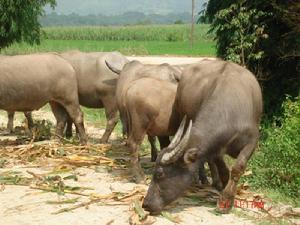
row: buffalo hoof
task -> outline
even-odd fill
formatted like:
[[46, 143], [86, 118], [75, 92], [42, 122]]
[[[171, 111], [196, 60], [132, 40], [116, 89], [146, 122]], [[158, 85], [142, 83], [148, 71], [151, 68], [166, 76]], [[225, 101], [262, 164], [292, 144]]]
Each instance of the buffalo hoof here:
[[65, 134], [66, 139], [71, 139], [73, 136], [72, 132], [70, 132], [72, 133], [66, 132], [66, 136]]
[[31, 138], [33, 138], [33, 129], [35, 128], [31, 129], [26, 128], [25, 131], [25, 135], [26, 135]]
[[157, 155], [151, 155], [151, 162], [155, 162], [156, 161]]
[[134, 169], [132, 171], [132, 181], [135, 183], [139, 183], [137, 184], [141, 183], [145, 183], [145, 177], [143, 171]]
[[209, 185], [209, 182], [206, 176], [203, 176], [199, 175], [199, 184], [202, 185]]
[[230, 212], [231, 208], [223, 208], [217, 207], [216, 210], [218, 213], [224, 214], [228, 214]]
[[146, 184], [146, 182], [144, 178], [144, 176], [138, 175], [134, 175], [132, 178], [132, 182], [136, 183], [137, 184]]
[[1, 135], [5, 136], [13, 134], [13, 130], [5, 130], [1, 132]]
[[101, 138], [100, 140], [100, 144], [107, 144], [108, 143], [108, 139], [106, 138]]
[[223, 185], [221, 181], [217, 181], [219, 182], [213, 182], [212, 185], [216, 190], [221, 191], [223, 190]]
[[79, 136], [80, 144], [84, 146], [85, 145], [87, 145], [88, 137], [85, 135], [84, 135], [80, 137]]
[[81, 145], [83, 146], [87, 145], [87, 139], [81, 139], [80, 142]]
[[228, 198], [220, 197], [217, 203], [217, 206], [216, 211], [223, 214], [228, 214], [232, 208], [233, 206], [233, 204], [234, 198]]

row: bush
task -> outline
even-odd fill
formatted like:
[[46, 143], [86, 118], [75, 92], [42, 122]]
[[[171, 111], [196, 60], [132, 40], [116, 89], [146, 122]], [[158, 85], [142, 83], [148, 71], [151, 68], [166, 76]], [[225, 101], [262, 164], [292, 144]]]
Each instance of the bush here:
[[251, 1], [241, 0], [209, 0], [203, 16], [212, 22], [212, 30], [215, 32], [217, 45], [217, 56], [229, 60], [231, 60], [244, 65], [254, 73], [260, 82], [264, 90], [264, 100], [265, 112], [270, 116], [281, 113], [280, 108], [286, 94], [297, 97], [300, 84], [300, 37], [300, 31], [299, 27], [300, 21], [300, 4], [299, 0], [271, 1], [255, 0]]
[[183, 24], [185, 23], [181, 20], [177, 20], [173, 23], [176, 24]]
[[255, 187], [263, 187], [277, 190], [286, 195], [292, 197], [299, 197], [300, 193], [299, 189], [300, 185], [300, 96], [293, 101], [289, 97], [284, 101], [282, 106], [283, 110], [283, 114], [281, 118], [275, 118], [270, 122], [264, 122], [262, 126], [262, 138], [258, 150], [251, 160], [249, 165], [252, 170], [252, 175], [247, 178]]

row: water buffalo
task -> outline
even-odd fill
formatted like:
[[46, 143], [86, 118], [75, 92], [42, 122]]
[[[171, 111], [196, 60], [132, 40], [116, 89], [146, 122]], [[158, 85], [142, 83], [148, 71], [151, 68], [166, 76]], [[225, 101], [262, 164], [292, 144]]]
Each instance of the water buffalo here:
[[65, 116], [66, 112], [68, 113], [78, 129], [81, 143], [85, 144], [87, 140], [83, 123], [83, 115], [79, 106], [76, 74], [72, 66], [63, 58], [56, 54], [32, 54], [34, 55], [10, 56], [4, 56], [0, 58], [0, 109], [3, 109], [9, 112], [17, 111], [21, 111], [25, 112], [39, 109], [44, 105], [49, 102], [53, 112], [58, 122], [56, 130], [57, 135], [61, 135], [63, 131], [65, 121], [60, 118]]
[[[8, 117], [7, 128], [7, 132], [9, 133], [13, 133], [13, 124], [14, 116], [15, 112], [13, 111], [11, 112], [7, 112]], [[32, 129], [34, 125], [31, 113], [29, 110], [28, 112], [24, 112], [25, 117], [26, 117], [28, 128], [30, 130]]]
[[[259, 136], [259, 125], [262, 113], [262, 96], [260, 87], [253, 74], [246, 69], [233, 63], [218, 60], [216, 61], [204, 61], [198, 64], [192, 65], [185, 69], [178, 86], [175, 103], [178, 113], [182, 119], [185, 114], [189, 122], [184, 134], [183, 126], [179, 129], [173, 144], [162, 150], [157, 158], [152, 180], [143, 203], [144, 208], [154, 214], [158, 213], [167, 205], [179, 197], [197, 179], [197, 174], [200, 160], [211, 160], [215, 162], [221, 180], [224, 188], [218, 202], [218, 209], [224, 213], [228, 213], [233, 204], [237, 184], [246, 167], [247, 162], [251, 156], [256, 146]], [[223, 160], [224, 153], [237, 159], [230, 172]]]
[[133, 61], [126, 64], [122, 71], [117, 71], [111, 64], [107, 63], [111, 69], [120, 75], [117, 85], [116, 92], [116, 98], [121, 117], [126, 118], [127, 130], [128, 137], [127, 144], [132, 153], [132, 157], [131, 161], [132, 165], [132, 173], [137, 182], [142, 180], [143, 174], [139, 161], [139, 153], [138, 148], [143, 140], [145, 135], [148, 134], [149, 139], [151, 146], [151, 157], [153, 161], [156, 159], [156, 149], [153, 143], [153, 137], [158, 136], [162, 148], [167, 147], [170, 142], [169, 140], [169, 136], [174, 135], [178, 126], [180, 121], [177, 118], [173, 117], [172, 110], [177, 88], [177, 81], [178, 77], [181, 73], [181, 69], [177, 66], [171, 66], [167, 64], [157, 65], [145, 65], [137, 61]]
[[[118, 121], [116, 100], [115, 96], [116, 86], [118, 76], [107, 67], [105, 61], [109, 62], [117, 68], [122, 68], [124, 64], [129, 61], [124, 56], [117, 52], [103, 52], [85, 53], [77, 51], [62, 53], [61, 56], [71, 63], [75, 70], [78, 82], [78, 92], [80, 105], [91, 108], [104, 108], [107, 120], [105, 132], [101, 138], [101, 142], [107, 142], [109, 137]], [[66, 131], [67, 136], [72, 136], [72, 123], [69, 122]]]

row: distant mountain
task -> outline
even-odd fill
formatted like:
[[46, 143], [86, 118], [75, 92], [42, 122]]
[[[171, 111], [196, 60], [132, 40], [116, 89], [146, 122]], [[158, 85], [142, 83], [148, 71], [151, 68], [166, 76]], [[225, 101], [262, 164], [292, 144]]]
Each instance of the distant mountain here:
[[[155, 14], [166, 15], [172, 13], [182, 13], [191, 11], [191, 4], [192, 0], [89, 0], [85, 1], [81, 0], [57, 0], [57, 5], [54, 11], [49, 7], [46, 7], [46, 13], [48, 14], [54, 12], [61, 14], [68, 14], [75, 13], [81, 15], [119, 15], [123, 14], [127, 12], [138, 12], [146, 14]], [[206, 0], [196, 0], [196, 10], [199, 11], [202, 5]]]
[[188, 23], [191, 21], [191, 13], [170, 13], [166, 15], [154, 14], [146, 14], [138, 12], [127, 12], [123, 14], [119, 15], [105, 16], [107, 15], [79, 15], [75, 13], [69, 14], [68, 15], [62, 14], [58, 14], [54, 12], [49, 14], [39, 19], [43, 27], [44, 26], [80, 26], [91, 25], [96, 26], [119, 25], [132, 25], [163, 24]]

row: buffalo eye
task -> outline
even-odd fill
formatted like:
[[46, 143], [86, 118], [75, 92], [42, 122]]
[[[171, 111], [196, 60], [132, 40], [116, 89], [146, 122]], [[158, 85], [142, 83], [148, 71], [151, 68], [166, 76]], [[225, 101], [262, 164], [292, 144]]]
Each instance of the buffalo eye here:
[[159, 167], [156, 171], [155, 175], [157, 179], [160, 179], [164, 177], [164, 173], [163, 168]]

